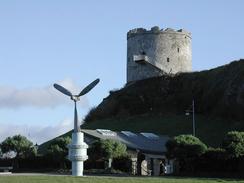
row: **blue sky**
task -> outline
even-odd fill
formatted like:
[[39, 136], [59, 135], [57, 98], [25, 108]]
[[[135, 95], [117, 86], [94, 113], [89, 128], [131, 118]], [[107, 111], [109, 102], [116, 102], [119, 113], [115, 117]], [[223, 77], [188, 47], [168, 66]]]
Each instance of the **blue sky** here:
[[100, 78], [101, 82], [86, 96], [81, 100], [78, 110], [81, 120], [90, 108], [99, 104], [108, 94], [109, 90], [123, 87], [126, 81], [126, 33], [131, 29], [141, 27], [149, 29], [156, 25], [163, 29], [169, 27], [177, 29], [184, 28], [192, 33], [193, 70], [203, 70], [219, 66], [244, 57], [243, 47], [244, 37], [244, 10], [244, 1], [240, 0], [229, 1], [225, 0], [206, 0], [202, 1], [190, 0], [183, 1], [177, 0], [156, 0], [152, 1], [140, 0], [126, 0], [120, 1], [106, 0], [100, 1], [91, 0], [87, 1], [75, 0], [70, 1], [58, 0], [44, 0], [40, 1], [30, 0], [0, 0], [0, 127], [0, 142], [8, 136], [19, 133], [25, 135], [35, 142], [39, 143], [66, 132], [72, 128], [73, 112], [73, 106], [69, 98], [60, 94], [51, 87], [53, 83], [58, 82], [77, 92], [96, 78]]

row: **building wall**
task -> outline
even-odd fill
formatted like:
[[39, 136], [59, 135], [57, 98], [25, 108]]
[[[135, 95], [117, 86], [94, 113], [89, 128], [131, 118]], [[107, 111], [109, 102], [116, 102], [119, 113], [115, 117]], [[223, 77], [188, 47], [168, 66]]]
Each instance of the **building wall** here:
[[[190, 72], [192, 69], [192, 63], [191, 40], [191, 34], [186, 31], [181, 29], [177, 31], [169, 28], [164, 30], [154, 27], [150, 30], [142, 29], [142, 28], [130, 30], [127, 34], [127, 82], [163, 75], [161, 74], [165, 73], [169, 73], [174, 74], [180, 72]], [[148, 63], [136, 63], [133, 58], [136, 55], [146, 55], [148, 58]]]

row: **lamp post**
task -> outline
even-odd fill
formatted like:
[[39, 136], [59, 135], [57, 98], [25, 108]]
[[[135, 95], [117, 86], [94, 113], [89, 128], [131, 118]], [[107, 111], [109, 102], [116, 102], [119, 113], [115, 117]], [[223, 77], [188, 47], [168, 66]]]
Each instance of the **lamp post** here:
[[192, 101], [191, 110], [186, 110], [186, 113], [184, 114], [189, 115], [191, 112], [192, 114], [192, 135], [195, 136], [196, 136], [196, 132], [195, 117], [195, 103], [194, 98]]

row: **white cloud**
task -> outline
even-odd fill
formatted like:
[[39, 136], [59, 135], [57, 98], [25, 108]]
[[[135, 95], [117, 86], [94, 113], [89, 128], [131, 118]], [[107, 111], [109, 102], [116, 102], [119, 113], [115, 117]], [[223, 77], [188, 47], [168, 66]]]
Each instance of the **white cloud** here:
[[[51, 85], [41, 88], [34, 88], [18, 89], [14, 87], [4, 86], [0, 86], [0, 108], [10, 108], [31, 107], [39, 107], [41, 108], [46, 107], [50, 107], [52, 108], [60, 105], [67, 104], [72, 104], [68, 99], [67, 101], [68, 96], [65, 96], [54, 88], [52, 85]], [[73, 81], [69, 79], [65, 79], [65, 80], [58, 82], [60, 84], [71, 91], [71, 92], [76, 94], [80, 91], [81, 87], [77, 87], [77, 86]], [[86, 97], [82, 97], [80, 102], [78, 103], [83, 107], [88, 107], [88, 101]]]
[[0, 143], [6, 138], [10, 136], [13, 136], [19, 134], [25, 136], [35, 144], [36, 143], [40, 144], [51, 139], [61, 135], [73, 129], [73, 120], [69, 119], [66, 119], [55, 125], [46, 126], [28, 125], [4, 124], [6, 123], [1, 124], [0, 133]]

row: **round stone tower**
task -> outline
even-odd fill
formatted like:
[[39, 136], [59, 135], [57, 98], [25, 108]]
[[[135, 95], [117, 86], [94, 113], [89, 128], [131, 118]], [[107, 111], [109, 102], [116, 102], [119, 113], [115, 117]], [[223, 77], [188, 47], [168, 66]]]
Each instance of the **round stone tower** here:
[[170, 28], [160, 30], [159, 27], [154, 27], [148, 30], [141, 28], [130, 30], [127, 34], [127, 82], [139, 80], [148, 78], [153, 77], [161, 76], [163, 74], [174, 74], [180, 72], [188, 72], [192, 71], [192, 62], [191, 39], [191, 33], [188, 32], [182, 29], [176, 31]]

